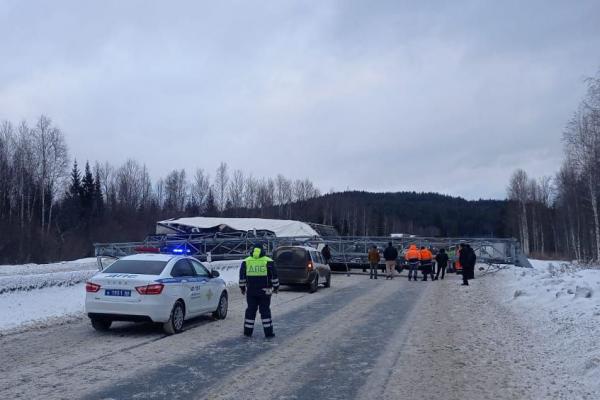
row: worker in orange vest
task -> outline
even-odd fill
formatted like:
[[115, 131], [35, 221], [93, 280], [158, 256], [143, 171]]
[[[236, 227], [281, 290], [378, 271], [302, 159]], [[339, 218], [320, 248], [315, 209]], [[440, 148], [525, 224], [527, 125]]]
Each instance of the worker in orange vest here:
[[407, 262], [409, 267], [408, 278], [410, 282], [413, 277], [414, 272], [414, 281], [417, 281], [417, 277], [419, 264], [420, 260], [420, 253], [415, 244], [411, 244], [408, 249], [405, 253], [405, 259]]
[[420, 256], [421, 270], [423, 274], [423, 281], [427, 281], [427, 276], [430, 275], [433, 282], [433, 275], [432, 264], [433, 256], [432, 252], [428, 249], [426, 247], [422, 246], [420, 250]]

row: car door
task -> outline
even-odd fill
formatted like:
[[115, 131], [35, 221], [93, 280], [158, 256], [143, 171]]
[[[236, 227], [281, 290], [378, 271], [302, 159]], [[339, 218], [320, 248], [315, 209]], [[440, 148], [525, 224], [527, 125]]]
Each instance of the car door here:
[[200, 308], [201, 302], [196, 273], [192, 265], [188, 259], [179, 259], [172, 268], [171, 275], [173, 278], [177, 279], [182, 289], [182, 293], [186, 306], [186, 316], [197, 314]]
[[325, 273], [324, 275], [323, 265], [320, 258], [319, 259], [320, 254], [316, 251], [311, 250], [310, 252], [313, 263], [317, 272], [319, 276], [319, 281], [323, 283], [323, 279], [325, 279]]
[[189, 259], [197, 275], [197, 284], [199, 289], [200, 303], [201, 301], [200, 308], [202, 312], [208, 312], [216, 310], [219, 299], [220, 292], [219, 283], [214, 279], [212, 277], [208, 269], [198, 261], [194, 259]]

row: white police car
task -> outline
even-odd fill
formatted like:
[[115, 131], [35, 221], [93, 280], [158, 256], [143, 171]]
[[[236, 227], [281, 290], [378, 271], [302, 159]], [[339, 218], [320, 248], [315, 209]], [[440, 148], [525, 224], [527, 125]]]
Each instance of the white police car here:
[[166, 333], [171, 334], [182, 331], [184, 320], [211, 312], [214, 318], [221, 319], [226, 318], [228, 307], [228, 295], [225, 282], [220, 278], [218, 271], [210, 271], [195, 258], [188, 256], [160, 254], [139, 254], [121, 258], [102, 271], [94, 275], [86, 284], [86, 293], [85, 310], [96, 330], [108, 330], [113, 321], [148, 321], [162, 323]]

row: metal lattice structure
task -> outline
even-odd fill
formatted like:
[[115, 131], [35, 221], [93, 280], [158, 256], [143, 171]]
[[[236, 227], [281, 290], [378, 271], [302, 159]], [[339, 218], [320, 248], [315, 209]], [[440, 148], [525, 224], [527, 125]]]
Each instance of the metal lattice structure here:
[[263, 246], [268, 254], [272, 254], [274, 249], [283, 245], [306, 245], [321, 249], [325, 244], [329, 245], [332, 255], [332, 265], [343, 265], [347, 268], [366, 264], [368, 249], [375, 244], [382, 250], [390, 241], [401, 253], [411, 244], [437, 249], [442, 248], [451, 249], [462, 243], [470, 244], [481, 262], [518, 265], [526, 267], [530, 266], [516, 239], [496, 238], [450, 238], [428, 237], [382, 237], [360, 236], [355, 237], [333, 236], [322, 237], [318, 236], [277, 237], [267, 232], [241, 233], [230, 233], [149, 235], [144, 241], [138, 242], [110, 243], [94, 243], [96, 257], [121, 257], [139, 252], [157, 252], [194, 255], [201, 260], [217, 260], [240, 259], [246, 257], [254, 246], [259, 245]]

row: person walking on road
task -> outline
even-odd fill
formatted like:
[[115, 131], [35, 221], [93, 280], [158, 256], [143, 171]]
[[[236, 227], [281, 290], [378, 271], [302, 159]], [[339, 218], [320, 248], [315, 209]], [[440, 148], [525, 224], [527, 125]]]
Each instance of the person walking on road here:
[[448, 254], [446, 254], [445, 248], [441, 248], [435, 258], [437, 267], [437, 271], [434, 280], [438, 280], [439, 279], [440, 271], [441, 273], [441, 279], [443, 280], [444, 278], [446, 269], [448, 264], [449, 258]]
[[373, 245], [369, 251], [368, 254], [368, 258], [370, 266], [370, 279], [377, 279], [378, 275], [378, 267], [380, 260], [380, 256], [379, 251], [376, 245]]
[[423, 245], [420, 250], [420, 258], [421, 268], [423, 275], [423, 281], [427, 281], [427, 276], [430, 274], [433, 282], [433, 276], [432, 265], [433, 255], [430, 250]]
[[417, 281], [418, 268], [420, 263], [420, 253], [415, 244], [411, 244], [405, 254], [405, 259], [407, 262], [409, 267], [408, 278], [410, 282], [413, 277], [414, 272], [414, 281]]
[[239, 285], [242, 295], [246, 295], [247, 299], [247, 307], [245, 312], [244, 333], [245, 337], [252, 337], [257, 310], [260, 311], [265, 337], [269, 338], [274, 337], [273, 326], [270, 307], [271, 297], [271, 293], [277, 293], [279, 288], [279, 282], [276, 269], [271, 258], [265, 256], [264, 250], [258, 246], [253, 249], [252, 254], [243, 261], [240, 268], [239, 277]]
[[386, 279], [394, 279], [394, 270], [396, 266], [396, 262], [398, 255], [397, 249], [393, 246], [392, 242], [389, 242], [388, 245], [384, 251], [384, 255], [386, 270]]
[[327, 243], [323, 248], [321, 252], [324, 259], [325, 263], [329, 265], [329, 263], [332, 257], [331, 255], [331, 251]]

